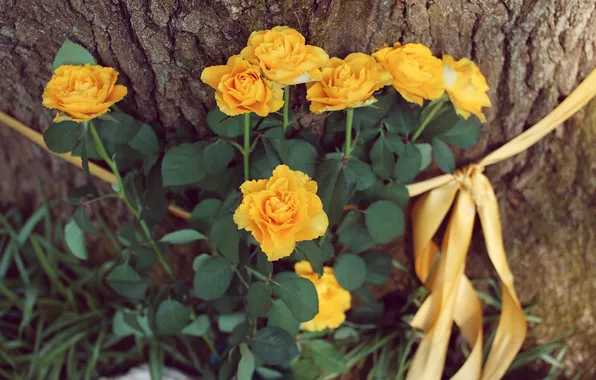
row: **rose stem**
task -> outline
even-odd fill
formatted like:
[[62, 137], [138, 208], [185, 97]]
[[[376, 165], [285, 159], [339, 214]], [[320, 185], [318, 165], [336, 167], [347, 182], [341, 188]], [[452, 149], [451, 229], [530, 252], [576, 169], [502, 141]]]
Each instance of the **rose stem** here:
[[250, 144], [250, 113], [244, 113], [244, 147], [243, 151], [244, 163], [244, 177], [245, 181], [249, 181], [249, 166]]
[[289, 85], [284, 88], [284, 95], [283, 116], [283, 124], [284, 138], [288, 127], [289, 121], [289, 114], [290, 92], [290, 87]]
[[132, 204], [128, 198], [124, 186], [123, 181], [117, 166], [116, 162], [109, 157], [101, 139], [93, 123], [89, 120], [88, 124], [99, 155], [107, 164], [115, 175], [117, 181], [118, 189], [117, 193], [120, 199], [122, 199], [128, 208], [138, 221], [151, 247], [155, 253], [158, 260], [164, 269], [173, 280], [176, 280], [173, 272], [164, 258], [161, 251], [157, 246], [145, 221], [141, 218], [139, 209]]
[[345, 148], [345, 158], [349, 158], [352, 148], [351, 149], [352, 137], [352, 129], [353, 117], [354, 109], [350, 107], [347, 111], [346, 118], [346, 127]]
[[437, 99], [436, 103], [430, 111], [426, 116], [421, 123], [419, 127], [415, 132], [410, 141], [415, 142], [426, 127], [429, 124], [445, 102], [445, 97], [440, 97], [442, 98]]

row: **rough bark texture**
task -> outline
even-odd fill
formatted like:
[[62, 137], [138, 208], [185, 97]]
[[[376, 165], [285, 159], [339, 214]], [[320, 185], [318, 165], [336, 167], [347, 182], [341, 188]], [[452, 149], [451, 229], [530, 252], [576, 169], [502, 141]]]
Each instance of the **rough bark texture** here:
[[[214, 105], [212, 91], [200, 82], [200, 72], [205, 66], [224, 63], [229, 55], [239, 53], [251, 31], [285, 24], [300, 30], [311, 43], [321, 46], [332, 55], [341, 56], [353, 51], [371, 52], [384, 42], [423, 42], [435, 51], [475, 60], [488, 78], [492, 103], [487, 132], [479, 145], [460, 158], [461, 164], [480, 157], [527, 128], [553, 109], [596, 64], [596, 3], [592, 0], [283, 0], [217, 0], [201, 1], [162, 0], [0, 0], [0, 108], [41, 131], [50, 123], [52, 113], [41, 108], [42, 85], [51, 77], [52, 58], [65, 37], [85, 45], [103, 65], [115, 66], [121, 73], [121, 82], [130, 88], [125, 108], [147, 121], [157, 121], [168, 127], [192, 125], [200, 132], [205, 112]], [[596, 150], [596, 106], [593, 102], [585, 117], [581, 115], [526, 152], [486, 170], [499, 196], [506, 244], [523, 303], [541, 299], [537, 312], [546, 322], [530, 333], [539, 342], [573, 327], [566, 370], [567, 375], [583, 369], [585, 378], [596, 376], [596, 307], [593, 301], [596, 297]], [[39, 177], [50, 197], [64, 196], [69, 188], [86, 180], [83, 175], [58, 159], [51, 158], [12, 132], [0, 127], [0, 202], [31, 207], [35, 200], [34, 174]], [[468, 269], [480, 277], [491, 273], [479, 232]], [[295, 105], [303, 102], [295, 96]]]

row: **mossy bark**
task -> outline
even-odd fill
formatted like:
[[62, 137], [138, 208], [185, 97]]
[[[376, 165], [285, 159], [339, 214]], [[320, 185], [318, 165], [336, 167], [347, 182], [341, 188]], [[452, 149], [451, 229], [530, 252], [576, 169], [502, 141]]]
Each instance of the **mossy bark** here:
[[[326, 49], [330, 55], [341, 56], [353, 51], [371, 52], [383, 43], [420, 42], [429, 45], [434, 51], [474, 59], [488, 79], [493, 107], [488, 113], [489, 121], [482, 142], [458, 158], [461, 164], [477, 159], [523, 131], [553, 109], [596, 65], [596, 3], [592, 0], [445, 0], [435, 1], [405, 0], [259, 0], [139, 0], [133, 1], [103, 0], [3, 0], [0, 5], [0, 109], [42, 132], [50, 123], [51, 112], [40, 107], [43, 85], [50, 79], [52, 58], [65, 37], [82, 44], [103, 64], [119, 69], [122, 83], [130, 87], [124, 108], [142, 119], [172, 128], [187, 125], [202, 135], [204, 115], [214, 104], [212, 91], [199, 80], [203, 67], [226, 62], [227, 57], [240, 51], [251, 31], [286, 24], [301, 31], [310, 42]], [[572, 328], [577, 329], [567, 340], [571, 347], [567, 362], [567, 374], [582, 369], [587, 379], [596, 375], [595, 297], [596, 293], [596, 150], [596, 103], [528, 151], [486, 170], [499, 197], [506, 245], [522, 301], [541, 300], [536, 312], [545, 318], [545, 323], [531, 331], [537, 342]], [[67, 190], [88, 180], [77, 170], [38, 149], [12, 131], [0, 127], [0, 202], [32, 209], [38, 202], [34, 177], [38, 177], [49, 197], [65, 197]], [[477, 277], [492, 273], [478, 231], [468, 270]], [[295, 106], [304, 106], [299, 90], [294, 95]], [[110, 215], [120, 218], [127, 214], [111, 210]], [[311, 122], [304, 117], [302, 124], [307, 127]]]

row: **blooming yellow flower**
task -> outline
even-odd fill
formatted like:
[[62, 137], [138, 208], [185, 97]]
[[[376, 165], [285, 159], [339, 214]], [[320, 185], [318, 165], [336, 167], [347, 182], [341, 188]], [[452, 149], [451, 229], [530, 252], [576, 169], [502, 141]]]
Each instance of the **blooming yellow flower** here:
[[271, 262], [288, 256], [293, 252], [296, 242], [315, 239], [325, 234], [329, 223], [320, 198], [316, 195], [318, 187], [316, 182], [310, 179], [308, 175], [299, 171], [294, 171], [285, 165], [279, 165], [273, 172], [271, 178], [259, 180], [245, 181], [240, 188], [243, 194], [243, 201], [236, 210], [233, 218], [239, 229], [249, 230]]
[[243, 59], [238, 55], [230, 57], [226, 65], [206, 67], [202, 72], [201, 80], [216, 90], [215, 96], [217, 104], [221, 111], [230, 116], [253, 112], [263, 117], [280, 109], [283, 105], [283, 91], [280, 85], [261, 76], [261, 72], [258, 66], [254, 65]]
[[59, 111], [54, 121], [71, 120], [78, 122], [88, 121], [107, 112], [113, 104], [123, 99], [127, 92], [127, 88], [122, 85], [116, 85], [118, 73], [114, 68], [95, 65], [87, 64], [83, 65], [62, 65], [56, 69], [51, 79], [47, 84], [42, 95], [43, 106]]
[[321, 48], [310, 45], [306, 45], [304, 36], [294, 29], [284, 26], [277, 26], [270, 30], [255, 31], [250, 36], [246, 47], [241, 51], [241, 56], [253, 64], [259, 65], [266, 78], [277, 82], [285, 86], [321, 80], [321, 73], [320, 68], [329, 58], [327, 53]]
[[407, 101], [422, 105], [425, 99], [431, 100], [439, 98], [444, 92], [443, 71], [443, 64], [440, 59], [433, 56], [429, 48], [420, 44], [411, 43], [404, 45], [395, 42], [394, 47], [383, 46], [372, 55], [390, 72], [394, 79], [393, 86]]
[[295, 272], [300, 276], [306, 278], [312, 282], [316, 289], [319, 301], [319, 313], [311, 320], [301, 324], [308, 331], [321, 331], [327, 328], [338, 328], [345, 320], [345, 312], [351, 308], [351, 293], [340, 286], [335, 277], [333, 268], [325, 266], [323, 275], [319, 278], [308, 261], [301, 261], [295, 264]]
[[490, 107], [491, 103], [487, 93], [489, 87], [485, 78], [475, 63], [465, 57], [456, 62], [450, 55], [443, 55], [444, 71], [444, 79], [446, 91], [458, 114], [467, 119], [472, 114], [476, 115], [483, 123], [487, 120], [481, 109], [483, 107]]
[[366, 106], [376, 102], [373, 92], [392, 83], [392, 78], [389, 72], [384, 69], [373, 57], [362, 53], [352, 53], [343, 60], [338, 58], [331, 58], [322, 69], [322, 81], [307, 84], [307, 100], [311, 101], [310, 110], [315, 113], [321, 113], [325, 111], [333, 111]]

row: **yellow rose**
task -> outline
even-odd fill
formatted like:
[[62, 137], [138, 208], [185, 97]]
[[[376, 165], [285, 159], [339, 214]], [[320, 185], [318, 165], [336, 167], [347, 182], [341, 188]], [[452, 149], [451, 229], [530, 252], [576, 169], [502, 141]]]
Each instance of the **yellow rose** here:
[[236, 210], [233, 218], [239, 229], [244, 229], [251, 232], [271, 262], [288, 256], [293, 252], [296, 242], [315, 239], [325, 234], [329, 223], [320, 198], [316, 195], [318, 187], [316, 182], [311, 180], [304, 172], [290, 170], [286, 165], [279, 165], [273, 172], [271, 178], [267, 179], [247, 181], [242, 184], [240, 188], [243, 194], [243, 201]]
[[362, 53], [352, 53], [343, 60], [338, 58], [331, 58], [322, 69], [322, 81], [307, 84], [307, 100], [311, 101], [310, 110], [315, 113], [321, 113], [325, 111], [333, 111], [366, 106], [376, 102], [373, 93], [383, 87], [392, 83], [392, 76], [372, 57]]
[[295, 271], [298, 275], [311, 281], [314, 285], [316, 289], [319, 301], [319, 312], [312, 320], [302, 323], [305, 330], [310, 331], [321, 331], [330, 328], [338, 328], [345, 320], [345, 312], [351, 308], [351, 293], [340, 286], [335, 277], [333, 268], [324, 266], [324, 274], [320, 277], [314, 272], [310, 263], [306, 261], [302, 261], [295, 264]]
[[127, 87], [115, 84], [119, 73], [114, 68], [87, 64], [84, 65], [62, 65], [56, 69], [51, 79], [47, 84], [42, 95], [43, 105], [47, 108], [60, 110], [53, 121], [72, 120], [78, 122], [88, 121], [107, 112], [112, 105], [122, 99], [127, 93]]
[[490, 107], [491, 103], [487, 93], [489, 87], [485, 78], [475, 63], [465, 57], [456, 62], [450, 55], [443, 55], [444, 71], [444, 79], [446, 91], [458, 114], [467, 119], [472, 114], [476, 115], [482, 122], [486, 122], [486, 118], [481, 109], [483, 107]]
[[243, 59], [238, 55], [230, 57], [226, 65], [206, 67], [202, 72], [201, 80], [216, 90], [215, 96], [217, 104], [221, 111], [230, 116], [253, 112], [263, 117], [280, 109], [283, 105], [283, 91], [280, 85], [261, 77], [260, 68]]
[[438, 98], [444, 93], [443, 70], [443, 64], [440, 59], [433, 56], [429, 48], [423, 45], [411, 43], [403, 46], [396, 42], [393, 47], [383, 46], [372, 55], [390, 72], [394, 79], [393, 86], [404, 98], [410, 102], [416, 103], [422, 106], [424, 99], [433, 100]]
[[306, 45], [304, 36], [294, 29], [284, 26], [277, 26], [270, 30], [255, 31], [250, 36], [246, 47], [241, 52], [242, 57], [252, 63], [259, 65], [265, 77], [284, 85], [291, 85], [321, 80], [321, 73], [320, 68], [329, 58], [328, 54], [321, 48], [310, 45]]

